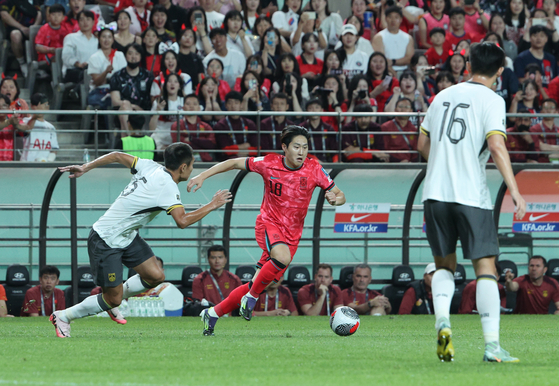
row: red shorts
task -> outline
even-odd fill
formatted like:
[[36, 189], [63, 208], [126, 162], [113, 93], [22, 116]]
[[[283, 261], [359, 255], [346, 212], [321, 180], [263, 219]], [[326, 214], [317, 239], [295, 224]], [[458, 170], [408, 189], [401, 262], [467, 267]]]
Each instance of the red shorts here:
[[270, 252], [273, 247], [278, 244], [286, 244], [289, 248], [292, 261], [299, 245], [293, 245], [288, 243], [280, 230], [274, 225], [270, 223], [257, 222], [255, 229], [255, 233], [256, 241], [263, 251], [261, 258], [257, 263], [257, 268], [261, 268], [270, 258]]

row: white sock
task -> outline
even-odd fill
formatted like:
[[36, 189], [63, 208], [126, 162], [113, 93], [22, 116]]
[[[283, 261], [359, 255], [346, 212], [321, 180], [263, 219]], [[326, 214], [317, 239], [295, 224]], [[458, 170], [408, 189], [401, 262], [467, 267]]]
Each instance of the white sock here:
[[219, 318], [219, 317], [214, 309], [214, 307], [212, 307], [208, 310], [208, 314], [212, 317], [217, 318]]
[[152, 287], [146, 287], [139, 274], [136, 274], [128, 279], [123, 286], [123, 300], [141, 293]]
[[[95, 315], [103, 311], [111, 309], [104, 301], [101, 294], [89, 296], [80, 303], [62, 311], [59, 316], [63, 321], [67, 322], [88, 316]], [[103, 307], [101, 306], [100, 301], [103, 302]]]
[[432, 293], [434, 306], [434, 310], [436, 318], [436, 330], [440, 329], [441, 322], [449, 323], [451, 301], [454, 294], [455, 288], [454, 276], [451, 272], [445, 269], [438, 269], [434, 274], [432, 280]]
[[496, 343], [497, 347], [495, 348], [499, 348], [499, 334], [500, 312], [500, 297], [497, 282], [493, 276], [483, 275], [477, 279], [476, 296], [477, 309], [480, 315], [485, 344]]

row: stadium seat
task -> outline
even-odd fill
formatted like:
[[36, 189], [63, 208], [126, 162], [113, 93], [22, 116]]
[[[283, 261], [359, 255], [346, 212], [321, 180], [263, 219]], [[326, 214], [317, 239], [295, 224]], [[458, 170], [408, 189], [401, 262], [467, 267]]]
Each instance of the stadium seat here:
[[457, 314], [461, 303], [463, 290], [467, 284], [466, 281], [466, 274], [464, 266], [458, 263], [454, 274], [455, 288], [455, 292], [452, 299], [450, 313], [453, 314]]
[[202, 273], [202, 269], [198, 266], [188, 266], [183, 269], [181, 281], [181, 285], [177, 287], [181, 292], [185, 298], [192, 297], [192, 285], [195, 278], [198, 274]]
[[[66, 92], [75, 87], [76, 87], [76, 83], [69, 82], [64, 84], [63, 80], [62, 67], [62, 48], [56, 48], [55, 59], [51, 64], [53, 87], [53, 93], [54, 99], [51, 105], [51, 110], [61, 110], [63, 100]], [[79, 85], [80, 91], [80, 100], [81, 110], [86, 110], [87, 104], [87, 99], [89, 92], [89, 83], [85, 83], [86, 77], [84, 73], [84, 81]]]
[[414, 281], [414, 274], [411, 266], [399, 265], [394, 267], [392, 275], [391, 284], [385, 286], [382, 290], [383, 295], [388, 298], [392, 307], [392, 314], [398, 314], [399, 308], [405, 292], [412, 281]]
[[[303, 266], [290, 266], [287, 279], [287, 284], [293, 296], [295, 303], [298, 307], [297, 296], [298, 292], [300, 288], [306, 285], [311, 283], [311, 276], [307, 268]], [[300, 308], [299, 310], [300, 315], [302, 314]]]
[[21, 309], [25, 297], [26, 291], [32, 287], [29, 283], [30, 279], [29, 273], [26, 267], [18, 264], [15, 264], [8, 267], [6, 273], [6, 283], [4, 286], [6, 293], [8, 314], [16, 316], [20, 316]]
[[339, 287], [343, 290], [347, 288], [350, 288], [353, 284], [353, 278], [352, 278], [354, 270], [354, 266], [345, 266], [340, 270]]
[[[78, 303], [82, 301], [86, 298], [90, 296], [91, 291], [95, 286], [90, 266], [88, 265], [78, 267], [77, 271], [78, 281]], [[71, 285], [64, 290], [65, 302], [67, 307], [74, 305], [73, 300], [73, 290]]]
[[[505, 275], [508, 270], [513, 272], [515, 278], [518, 277], [518, 270], [516, 265], [513, 261], [507, 260], [499, 260], [498, 263], [500, 271], [498, 280], [501, 284], [505, 285]], [[514, 309], [516, 305], [516, 300], [517, 292], [511, 292], [507, 291], [506, 296], [506, 308]]]
[[255, 274], [256, 270], [253, 265], [242, 265], [237, 267], [235, 274], [237, 276], [241, 279], [242, 284], [245, 284], [251, 281]]
[[558, 281], [559, 281], [559, 259], [550, 259], [547, 264], [547, 270], [546, 275]]
[[40, 69], [42, 74], [40, 77], [42, 79], [48, 79], [51, 77], [48, 73], [49, 65], [46, 61], [38, 61], [38, 56], [35, 45], [35, 39], [41, 26], [39, 25], [34, 25], [29, 28], [29, 39], [25, 41], [25, 49], [27, 58], [28, 70], [28, 75], [26, 79], [26, 86], [29, 90], [29, 95], [32, 96], [33, 94], [37, 76]]

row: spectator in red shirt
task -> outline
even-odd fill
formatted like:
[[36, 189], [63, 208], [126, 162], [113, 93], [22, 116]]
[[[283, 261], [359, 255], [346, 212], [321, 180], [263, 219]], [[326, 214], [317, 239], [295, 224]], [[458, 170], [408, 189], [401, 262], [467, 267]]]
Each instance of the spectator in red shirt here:
[[160, 64], [162, 55], [158, 54], [158, 48], [160, 43], [158, 38], [157, 31], [152, 27], [148, 27], [142, 34], [142, 45], [145, 54], [143, 58], [144, 62], [144, 66], [147, 70], [153, 74], [159, 74], [161, 70]]
[[398, 313], [399, 315], [412, 314], [416, 315], [425, 314], [433, 314], [434, 312], [431, 285], [432, 277], [436, 270], [436, 266], [435, 263], [429, 263], [426, 267], [424, 271], [423, 279], [412, 282], [409, 287], [405, 292]]
[[383, 53], [375, 52], [370, 57], [367, 69], [367, 77], [369, 81], [369, 97], [376, 99], [378, 106], [378, 111], [383, 113], [386, 102], [393, 94], [394, 88], [399, 87], [399, 82], [396, 78], [394, 73], [389, 73], [389, 69], [388, 62]]
[[27, 290], [23, 304], [20, 316], [50, 316], [56, 310], [62, 310], [66, 308], [64, 294], [62, 290], [55, 288], [59, 283], [60, 270], [53, 266], [47, 265], [40, 270], [39, 277], [39, 285]]
[[207, 254], [208, 263], [210, 267], [209, 270], [203, 272], [196, 276], [193, 282], [192, 289], [192, 298], [199, 300], [205, 299], [214, 305], [219, 303], [227, 297], [236, 288], [242, 284], [240, 279], [236, 275], [224, 269], [228, 261], [228, 257], [225, 248], [220, 245], [214, 245], [208, 249]]
[[517, 314], [547, 314], [551, 302], [553, 301], [557, 309], [554, 314], [559, 316], [559, 284], [556, 280], [545, 275], [547, 268], [547, 261], [542, 255], [533, 255], [529, 261], [528, 274], [519, 277], [515, 279], [514, 274], [510, 271], [506, 273], [506, 280], [505, 284], [507, 291], [517, 292], [516, 308], [514, 312]]
[[306, 78], [309, 83], [310, 88], [314, 87], [317, 76], [320, 75], [323, 67], [323, 61], [315, 56], [318, 46], [318, 37], [312, 33], [305, 33], [302, 38], [302, 47], [303, 51], [301, 55], [296, 57], [302, 78]]
[[6, 293], [4, 288], [1, 284], [0, 287], [0, 317], [13, 317], [13, 315], [9, 315], [7, 312], [7, 306], [6, 302], [7, 300]]
[[[318, 93], [320, 98], [325, 112], [334, 112], [341, 113], [347, 111], [347, 106], [344, 100], [342, 85], [340, 79], [335, 75], [328, 75], [325, 78], [323, 92]], [[334, 131], [339, 131], [340, 128], [337, 116], [324, 116], [322, 119], [325, 123], [333, 127]]]
[[[526, 115], [522, 117], [516, 117], [514, 126], [507, 129], [507, 136], [506, 145], [510, 156], [511, 162], [522, 163], [537, 163], [538, 155], [534, 153], [535, 154], [516, 153], [519, 152], [533, 152], [537, 151], [536, 148], [535, 141], [537, 137], [530, 133], [531, 119], [530, 115]], [[528, 109], [522, 109], [517, 113], [529, 114]], [[516, 134], [522, 134], [520, 135], [514, 135]]]
[[286, 287], [281, 285], [283, 278], [282, 278], [277, 282], [273, 282], [267, 287], [265, 292], [259, 297], [254, 308], [253, 315], [258, 316], [298, 316], [298, 312], [290, 290]]
[[343, 306], [344, 303], [341, 289], [337, 286], [332, 284], [333, 279], [332, 274], [332, 267], [328, 264], [319, 264], [314, 277], [314, 283], [303, 286], [299, 291], [297, 296], [300, 307], [304, 315], [329, 315], [338, 308]]
[[448, 52], [448, 48], [445, 44], [445, 30], [437, 27], [432, 29], [430, 33], [430, 37], [432, 46], [428, 49], [425, 55], [430, 66], [442, 66], [446, 61], [449, 55]]
[[419, 31], [419, 46], [427, 49], [432, 47], [431, 32], [433, 28], [440, 28], [444, 31], [448, 29], [449, 25], [449, 16], [444, 13], [445, 9], [445, 0], [431, 0], [429, 7], [429, 12], [423, 14], [420, 18], [418, 23]]
[[[368, 81], [366, 75], [360, 74], [353, 77], [350, 83], [348, 94], [348, 99], [345, 105], [350, 105], [347, 109], [348, 113], [354, 111], [356, 107], [363, 104], [371, 107], [371, 112], [376, 112], [378, 109], [377, 101], [373, 98], [370, 98], [368, 91]], [[350, 123], [356, 117], [347, 116], [345, 120], [346, 124]], [[376, 122], [376, 117], [373, 117], [371, 121]]]
[[476, 1], [472, 4], [464, 4], [463, 6], [465, 13], [465, 29], [467, 33], [469, 33], [472, 38], [472, 42], [480, 42], [483, 38], [489, 29], [489, 20], [483, 9], [482, 10], [479, 4], [479, 1]]
[[[14, 132], [17, 128], [21, 132], [16, 132], [16, 135], [22, 135], [21, 131], [25, 130], [30, 130], [34, 126], [35, 116], [24, 126], [20, 121], [21, 116], [6, 114], [0, 114], [0, 161], [14, 161]], [[10, 100], [8, 96], [0, 93], [0, 110], [8, 110], [10, 105]], [[27, 106], [26, 110], [29, 110]]]
[[[547, 153], [539, 153], [538, 162], [543, 163], [548, 163], [551, 161], [557, 164], [559, 157], [559, 127], [555, 125], [553, 117], [542, 118], [542, 122], [531, 127], [530, 131], [533, 135], [536, 151], [547, 152], [555, 152], [551, 154]], [[552, 114], [557, 114], [557, 102], [553, 99], [546, 99], [542, 105], [541, 113]]]
[[[477, 313], [476, 293], [477, 285], [477, 280], [474, 280], [467, 284], [463, 291], [461, 303], [457, 314], [468, 314]], [[501, 305], [501, 313], [503, 310], [506, 306], [506, 292], [504, 286], [498, 282], [498, 288], [500, 297]]]
[[379, 292], [367, 288], [372, 279], [371, 272], [371, 268], [365, 264], [359, 264], [354, 269], [352, 278], [353, 282], [353, 286], [342, 291], [344, 305], [352, 308], [360, 315], [383, 315], [390, 314], [391, 310], [391, 306], [389, 300]]
[[49, 8], [49, 22], [40, 28], [35, 39], [35, 45], [38, 56], [38, 61], [45, 61], [47, 57], [50, 62], [54, 57], [56, 48], [63, 48], [63, 40], [66, 35], [65, 31], [61, 27], [61, 23], [64, 16], [64, 7], [58, 3]]
[[466, 13], [463, 9], [459, 7], [455, 7], [449, 11], [450, 23], [450, 29], [446, 35], [445, 40], [446, 45], [450, 49], [454, 51], [459, 41], [463, 40], [467, 40], [471, 41], [472, 39], [471, 35], [465, 30]]
[[[74, 33], [80, 31], [79, 22], [79, 14], [84, 10], [86, 2], [85, 0], [69, 0], [70, 10], [67, 15], [61, 23], [61, 27], [64, 32], [65, 36], [71, 33]], [[92, 32], [96, 30], [97, 26], [98, 16], [97, 14], [93, 12], [94, 16], [94, 21], [92, 27]]]
[[[387, 151], [405, 151], [405, 153], [390, 153], [390, 162], [413, 162], [417, 161], [417, 127], [412, 124], [409, 120], [409, 116], [399, 116], [385, 123], [381, 127], [382, 131], [391, 132], [401, 132], [402, 134], [396, 134], [384, 135], [384, 149]], [[395, 112], [413, 112], [411, 99], [403, 97], [396, 102], [396, 107]]]

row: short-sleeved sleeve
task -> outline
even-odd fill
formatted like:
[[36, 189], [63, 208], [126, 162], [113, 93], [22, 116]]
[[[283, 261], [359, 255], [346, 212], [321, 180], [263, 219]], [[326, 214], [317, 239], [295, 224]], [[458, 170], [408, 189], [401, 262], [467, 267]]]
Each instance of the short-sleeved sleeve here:
[[49, 41], [47, 40], [49, 24], [44, 24], [39, 30], [35, 38], [35, 44], [38, 45], [48, 46]]
[[262, 175], [266, 169], [266, 157], [268, 156], [262, 156], [260, 157], [248, 157], [245, 162], [245, 167], [247, 171], [251, 172], [255, 172]]
[[163, 187], [159, 196], [157, 200], [157, 206], [164, 209], [169, 216], [173, 210], [179, 207], [183, 207], [180, 198], [180, 192], [177, 184], [173, 181], [168, 183]]
[[282, 305], [281, 304], [282, 309], [286, 309], [290, 311], [292, 313], [298, 310], [296, 306], [291, 293], [288, 289], [284, 287], [280, 287], [279, 290], [283, 296]]
[[308, 304], [312, 305], [313, 304], [313, 300], [311, 294], [311, 289], [312, 283], [311, 285], [307, 285], [302, 287], [299, 291], [297, 295], [297, 300], [300, 306], [306, 305]]
[[103, 61], [97, 54], [93, 54], [88, 60], [88, 65], [87, 72], [89, 75], [96, 74], [101, 74], [106, 70], [107, 66], [108, 65], [104, 65]]
[[324, 190], [328, 191], [332, 189], [335, 185], [335, 183], [332, 179], [328, 173], [319, 163], [315, 161], [316, 163], [316, 173], [315, 171], [316, 185], [318, 186]]
[[555, 287], [555, 291], [554, 294], [552, 298], [553, 302], [559, 302], [559, 284], [555, 279], [551, 278], [550, 278], [553, 284], [551, 284]]
[[493, 135], [497, 134], [502, 135], [506, 140], [506, 106], [504, 98], [497, 96], [493, 100], [489, 105], [485, 106], [485, 118], [483, 122], [485, 123], [484, 131], [486, 139]]
[[7, 301], [6, 293], [4, 288], [1, 284], [0, 286], [0, 300]]

